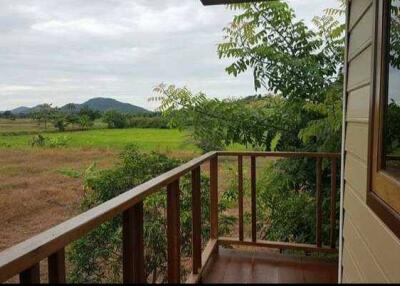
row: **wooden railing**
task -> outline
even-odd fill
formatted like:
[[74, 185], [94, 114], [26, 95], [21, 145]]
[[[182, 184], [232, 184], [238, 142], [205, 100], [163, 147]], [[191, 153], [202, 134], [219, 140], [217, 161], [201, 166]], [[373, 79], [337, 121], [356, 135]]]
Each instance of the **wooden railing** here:
[[[238, 189], [239, 197], [238, 201], [239, 217], [239, 228], [238, 240], [230, 238], [219, 238], [218, 243], [224, 245], [243, 245], [265, 247], [281, 249], [286, 249], [301, 250], [309, 252], [314, 252], [333, 253], [337, 252], [336, 245], [336, 207], [337, 185], [337, 163], [341, 154], [333, 153], [303, 153], [299, 152], [294, 153], [290, 152], [218, 152], [218, 157], [237, 157], [238, 167]], [[256, 192], [256, 157], [291, 158], [314, 158], [316, 162], [316, 227], [315, 231], [316, 235], [316, 240], [315, 244], [305, 244], [267, 241], [263, 240], [257, 240], [257, 220], [256, 215], [257, 211]], [[322, 246], [322, 224], [323, 220], [322, 213], [322, 160], [330, 160], [331, 168], [331, 181], [330, 204], [330, 211], [329, 222], [330, 226], [329, 237], [329, 246]], [[245, 240], [243, 230], [243, 157], [250, 157], [250, 170], [251, 178], [250, 182], [251, 196], [251, 240]]]
[[[40, 283], [40, 261], [48, 259], [48, 279], [50, 283], [62, 283], [66, 282], [65, 259], [65, 247], [72, 242], [80, 238], [103, 223], [122, 213], [123, 219], [123, 283], [137, 283], [146, 282], [145, 272], [143, 230], [143, 199], [167, 186], [167, 278], [169, 283], [179, 283], [181, 279], [180, 267], [180, 199], [179, 180], [183, 176], [191, 172], [192, 184], [192, 269], [187, 282], [192, 283], [199, 282], [204, 269], [209, 260], [218, 250], [218, 245], [247, 245], [286, 249], [323, 252], [336, 252], [335, 245], [336, 205], [336, 165], [340, 154], [324, 153], [262, 152], [210, 152], [128, 191], [92, 209], [0, 253], [0, 282], [4, 282], [19, 273], [20, 283]], [[256, 223], [256, 157], [297, 158], [315, 158], [317, 182], [316, 197], [316, 241], [315, 245], [262, 241], [257, 240]], [[218, 237], [218, 157], [238, 157], [239, 225], [239, 240]], [[331, 161], [332, 167], [330, 226], [330, 247], [323, 246], [321, 237], [322, 215], [322, 159], [327, 159]], [[202, 253], [202, 246], [201, 227], [200, 172], [201, 164], [210, 163], [210, 239]], [[245, 240], [243, 230], [243, 157], [251, 157], [251, 240]]]

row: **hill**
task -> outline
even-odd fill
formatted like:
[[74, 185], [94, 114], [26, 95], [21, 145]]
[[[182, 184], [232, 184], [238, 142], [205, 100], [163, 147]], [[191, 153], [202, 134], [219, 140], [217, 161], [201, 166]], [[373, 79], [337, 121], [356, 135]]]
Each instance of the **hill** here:
[[[89, 107], [90, 109], [102, 112], [109, 110], [115, 110], [120, 112], [137, 114], [138, 113], [149, 113], [150, 111], [138, 106], [132, 104], [126, 103], [121, 102], [111, 98], [105, 98], [100, 97], [96, 98], [93, 98], [81, 104], [72, 103], [62, 106], [60, 109], [64, 111], [69, 112], [73, 111], [74, 112], [78, 111], [85, 106]], [[28, 114], [38, 108], [38, 106], [28, 108], [30, 107], [18, 107], [10, 111], [14, 114]]]
[[14, 114], [24, 114], [29, 113], [29, 111], [31, 108], [23, 106], [16, 108], [10, 111]]

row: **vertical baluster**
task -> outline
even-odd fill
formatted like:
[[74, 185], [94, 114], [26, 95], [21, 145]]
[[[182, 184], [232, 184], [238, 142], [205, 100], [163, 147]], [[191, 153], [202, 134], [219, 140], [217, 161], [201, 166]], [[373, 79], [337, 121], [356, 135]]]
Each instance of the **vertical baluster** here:
[[123, 279], [124, 283], [144, 283], [146, 282], [144, 270], [144, 254], [143, 231], [143, 201], [123, 212]]
[[167, 185], [167, 230], [168, 267], [168, 283], [180, 283], [180, 200], [179, 179]]
[[257, 235], [257, 228], [256, 209], [256, 158], [255, 156], [251, 156], [251, 205], [252, 225], [252, 241], [256, 243]]
[[37, 264], [36, 264], [24, 271], [20, 273], [20, 283], [23, 284], [36, 284], [40, 283], [40, 266], [38, 262]]
[[331, 184], [330, 213], [330, 244], [331, 248], [335, 248], [336, 246], [335, 232], [336, 222], [336, 204], [337, 184], [337, 159], [333, 157], [331, 164]]
[[201, 200], [201, 188], [200, 167], [196, 167], [192, 172], [192, 270], [193, 274], [198, 274], [198, 271], [201, 266], [202, 261], [201, 260]]
[[64, 248], [48, 257], [48, 271], [49, 283], [54, 284], [63, 284], [66, 282], [65, 267], [65, 252]]
[[218, 158], [217, 156], [210, 159], [210, 221], [211, 229], [210, 233], [211, 239], [218, 239]]
[[243, 241], [244, 237], [243, 232], [243, 157], [244, 156], [240, 155], [238, 157], [238, 183], [239, 203], [239, 240], [242, 241]]
[[318, 157], [316, 161], [316, 243], [317, 247], [321, 247], [322, 243], [321, 233], [322, 223], [322, 161], [320, 157]]

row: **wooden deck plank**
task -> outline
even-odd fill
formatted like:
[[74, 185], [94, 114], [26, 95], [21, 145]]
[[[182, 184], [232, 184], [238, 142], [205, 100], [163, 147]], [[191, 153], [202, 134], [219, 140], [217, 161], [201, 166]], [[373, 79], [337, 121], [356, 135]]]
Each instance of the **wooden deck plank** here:
[[278, 253], [269, 251], [263, 251], [228, 249], [220, 248], [219, 254], [215, 258], [212, 266], [204, 273], [202, 281], [204, 284], [211, 283], [337, 283], [337, 264], [333, 262], [325, 261], [316, 257], [308, 257], [304, 258], [295, 256], [282, 255]]

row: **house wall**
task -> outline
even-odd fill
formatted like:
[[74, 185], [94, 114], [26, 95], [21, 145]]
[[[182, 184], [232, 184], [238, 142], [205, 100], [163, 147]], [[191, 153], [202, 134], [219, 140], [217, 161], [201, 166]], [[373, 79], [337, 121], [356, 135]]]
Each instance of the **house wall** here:
[[376, 2], [384, 0], [352, 0], [349, 4], [348, 27], [347, 74], [345, 112], [345, 139], [344, 143], [345, 149], [343, 195], [344, 196], [342, 256], [342, 282], [400, 282], [400, 241], [385, 225], [366, 204], [366, 200], [368, 180], [368, 160], [370, 109], [370, 100], [372, 93], [375, 42], [374, 44], [374, 26], [376, 22]]

